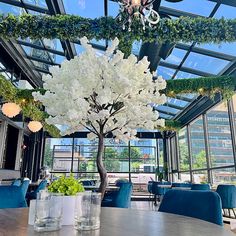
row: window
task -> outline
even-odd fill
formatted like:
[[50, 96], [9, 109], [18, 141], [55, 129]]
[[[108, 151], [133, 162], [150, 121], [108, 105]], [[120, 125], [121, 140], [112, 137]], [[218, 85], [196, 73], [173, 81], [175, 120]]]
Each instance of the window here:
[[234, 165], [231, 136], [228, 111], [226, 103], [221, 103], [215, 107], [207, 113], [208, 131], [209, 143], [211, 162], [212, 167], [222, 166], [229, 165]]
[[161, 1], [161, 6], [167, 7], [186, 12], [191, 12], [189, 13], [197, 14], [203, 16], [209, 16], [209, 15], [213, 9], [216, 4], [216, 3], [204, 0], [193, 1], [191, 0], [186, 0], [184, 1], [175, 2], [173, 1]]
[[169, 157], [170, 161], [169, 159], [170, 162], [169, 165], [170, 163], [169, 167], [171, 164], [171, 170], [168, 171], [170, 172], [172, 170], [177, 171], [177, 152], [176, 145], [176, 141], [175, 137], [174, 137], [170, 139], [170, 159]]
[[175, 71], [174, 69], [166, 68], [168, 67], [158, 66], [157, 70], [157, 74], [158, 76], [162, 76], [164, 80], [165, 79], [166, 80], [171, 79], [175, 72]]
[[233, 107], [234, 115], [234, 119], [236, 123], [236, 93], [232, 98]]
[[172, 64], [179, 65], [181, 63], [187, 51], [176, 48], [174, 48], [171, 54], [164, 60], [161, 60]]
[[207, 183], [208, 181], [208, 176], [207, 171], [194, 171], [193, 174], [193, 182], [196, 183]]
[[182, 173], [180, 174], [180, 178], [181, 182], [190, 182], [191, 180], [190, 173], [188, 172], [184, 173]]
[[235, 168], [224, 168], [226, 169], [222, 169], [212, 170], [213, 182], [214, 185], [222, 184], [222, 183], [226, 184], [226, 183], [230, 184], [234, 184], [235, 186], [236, 182], [236, 177]]
[[180, 160], [180, 170], [182, 171], [189, 170], [190, 166], [188, 165], [190, 164], [189, 159], [188, 142], [187, 139], [187, 130], [185, 126], [184, 128], [180, 130], [178, 136], [179, 134], [179, 144]]
[[206, 161], [205, 142], [203, 126], [203, 121], [202, 117], [201, 117], [196, 120], [190, 125], [190, 139], [192, 155], [192, 169], [202, 169], [207, 167]]
[[224, 60], [208, 56], [192, 52], [191, 52], [186, 60], [183, 65], [184, 66], [194, 69], [210, 73], [215, 74], [219, 73], [229, 62]]
[[[108, 179], [109, 183], [113, 183], [118, 179], [122, 178], [131, 179], [134, 185], [134, 189], [138, 192], [147, 192], [147, 184], [149, 180], [155, 180], [157, 164], [157, 152], [156, 139], [145, 139], [133, 140], [129, 144], [121, 142], [116, 144], [113, 139], [105, 139], [105, 144], [103, 160], [104, 165], [108, 173]], [[44, 165], [49, 167], [53, 173], [54, 177], [58, 177], [62, 174], [69, 175], [72, 170], [76, 178], [99, 179], [96, 162], [97, 148], [97, 140], [91, 141], [85, 138], [47, 138], [45, 144]], [[163, 167], [163, 154], [162, 156], [162, 163], [160, 163], [160, 168]], [[160, 153], [162, 153], [163, 148], [160, 144]]]

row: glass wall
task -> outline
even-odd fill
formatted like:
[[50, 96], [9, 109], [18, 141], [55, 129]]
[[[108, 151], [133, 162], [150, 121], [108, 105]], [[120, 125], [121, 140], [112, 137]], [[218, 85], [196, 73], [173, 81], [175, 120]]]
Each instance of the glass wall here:
[[[163, 142], [155, 139], [141, 139], [129, 142], [130, 143], [115, 143], [113, 139], [106, 139], [103, 160], [105, 166], [108, 173], [109, 184], [114, 184], [117, 179], [124, 179], [131, 180], [134, 185], [134, 192], [147, 192], [147, 185], [148, 181], [156, 179], [156, 172], [159, 162], [159, 168], [161, 172], [163, 168]], [[69, 175], [72, 171], [76, 177], [84, 179], [99, 179], [96, 165], [97, 145], [97, 141], [91, 141], [85, 138], [60, 138], [56, 139], [52, 138], [47, 138], [45, 144], [44, 165], [50, 168], [53, 177], [57, 177], [62, 174]]]
[[233, 165], [234, 163], [231, 135], [228, 110], [226, 103], [221, 103], [215, 107], [207, 113], [208, 133], [210, 153], [211, 165], [213, 167], [215, 167]]
[[201, 117], [194, 121], [190, 126], [190, 140], [192, 155], [192, 169], [202, 169], [207, 167], [206, 157], [205, 146], [205, 140], [203, 126], [203, 122], [202, 115]]
[[179, 149], [180, 167], [180, 171], [185, 171], [190, 169], [190, 162], [188, 146], [187, 129], [185, 126], [184, 128], [179, 131], [178, 136], [179, 134], [178, 140], [179, 138]]
[[223, 183], [228, 184], [232, 184], [236, 185], [236, 176], [235, 169], [234, 167], [232, 168], [225, 168], [212, 170], [212, 174], [213, 180], [214, 185], [222, 184]]
[[193, 182], [200, 183], [204, 183], [209, 181], [214, 185], [221, 183], [231, 183], [236, 184], [235, 163], [235, 153], [233, 143], [235, 143], [236, 103], [236, 95], [234, 95], [231, 102], [222, 102], [218, 104], [178, 132], [179, 146], [179, 158], [180, 166], [179, 175], [182, 181], [188, 181], [190, 178]]
[[[211, 184], [216, 185], [220, 183], [235, 183], [235, 148], [232, 143], [235, 143], [236, 103], [236, 95], [232, 99], [232, 104], [223, 102], [217, 105], [189, 124], [178, 132], [178, 137], [174, 137], [167, 139], [167, 147], [169, 162], [169, 173], [176, 177], [178, 172], [178, 177], [183, 181], [192, 181], [198, 183], [204, 183], [210, 181]], [[134, 183], [134, 192], [138, 194], [146, 192], [148, 181], [157, 179], [158, 171], [162, 172], [164, 168], [163, 143], [163, 139], [141, 139], [125, 143], [121, 142], [117, 144], [111, 139], [106, 139], [103, 161], [105, 166], [108, 171], [109, 183], [114, 184], [117, 179], [123, 178], [130, 180]], [[54, 176], [62, 174], [68, 174], [72, 171], [78, 178], [91, 179], [98, 179], [96, 164], [96, 160], [97, 142], [86, 139], [78, 138], [70, 138], [54, 139], [46, 139], [44, 164], [50, 168]]]

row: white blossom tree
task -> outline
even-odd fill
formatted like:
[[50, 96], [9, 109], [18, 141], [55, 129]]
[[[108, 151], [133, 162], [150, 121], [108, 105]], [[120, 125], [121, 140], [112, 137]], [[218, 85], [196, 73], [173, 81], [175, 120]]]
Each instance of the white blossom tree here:
[[92, 139], [98, 138], [97, 166], [101, 181], [99, 190], [104, 194], [107, 183], [107, 173], [102, 161], [104, 149], [104, 138], [111, 132], [115, 139], [125, 141], [136, 138], [137, 129], [140, 128], [151, 130], [160, 126], [164, 126], [164, 120], [160, 119], [157, 111], [153, 111], [152, 104], [163, 104], [166, 100], [166, 96], [158, 92], [166, 87], [166, 82], [160, 77], [153, 81], [153, 74], [148, 70], [149, 63], [146, 57], [139, 61], [134, 55], [131, 55], [125, 60], [122, 51], [116, 50], [119, 42], [116, 38], [110, 47], [106, 50], [104, 54], [98, 54], [96, 50], [91, 47], [86, 38], [81, 38], [81, 44], [85, 49], [85, 51], [70, 61], [64, 61], [60, 67], [51, 67], [50, 71], [52, 75], [43, 76], [45, 93], [44, 96], [38, 92], [33, 93], [35, 100], [41, 101], [50, 117], [46, 120], [48, 124], [62, 125], [66, 128], [62, 135], [73, 133], [82, 129], [86, 129], [90, 132], [87, 138]]

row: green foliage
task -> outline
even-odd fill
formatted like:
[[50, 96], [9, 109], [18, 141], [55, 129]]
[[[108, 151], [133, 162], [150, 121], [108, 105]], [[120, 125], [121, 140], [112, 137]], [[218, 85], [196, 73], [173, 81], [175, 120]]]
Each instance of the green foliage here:
[[137, 162], [133, 162], [132, 161], [131, 166], [134, 172], [135, 171], [139, 171], [140, 166], [141, 162], [135, 161]]
[[193, 156], [193, 169], [201, 169], [206, 167], [206, 154], [204, 150], [201, 150], [198, 154], [194, 155]]
[[203, 95], [207, 95], [211, 97], [213, 97], [216, 93], [220, 92], [222, 94], [223, 98], [227, 100], [231, 98], [234, 93], [236, 84], [236, 77], [228, 76], [216, 76], [212, 77], [204, 77], [188, 79], [182, 79], [168, 80], [166, 89], [164, 91], [167, 96], [174, 97], [178, 94], [191, 93], [197, 93]]
[[7, 101], [11, 101], [14, 102], [15, 100], [16, 95], [17, 93], [17, 89], [14, 87], [10, 81], [6, 80], [4, 76], [0, 74], [0, 97], [4, 97], [2, 98]]
[[173, 120], [166, 120], [165, 122], [165, 126], [163, 127], [156, 127], [161, 131], [170, 130], [175, 131], [179, 131], [182, 127], [181, 122]]
[[158, 24], [148, 28], [144, 32], [140, 19], [134, 20], [130, 31], [122, 29], [122, 23], [111, 17], [104, 17], [93, 19], [72, 15], [54, 15], [56, 16], [23, 14], [19, 16], [9, 15], [8, 16], [0, 15], [0, 37], [7, 39], [13, 38], [17, 39], [30, 37], [32, 39], [37, 39], [46, 38], [50, 39], [57, 38], [64, 40], [68, 39], [73, 41], [85, 36], [89, 39], [94, 39], [98, 40], [103, 39], [113, 39], [117, 37], [122, 41], [126, 43], [127, 47], [122, 47], [125, 54], [129, 54], [130, 46], [136, 40], [142, 40], [143, 42], [164, 41], [168, 41], [172, 43], [177, 42], [217, 43], [224, 42], [234, 42], [236, 39], [236, 19], [222, 19], [199, 17], [195, 18], [187, 17], [181, 17], [177, 19], [162, 18]]
[[[139, 147], [130, 147], [130, 158], [133, 159], [140, 159], [142, 156], [142, 154]], [[125, 147], [120, 154], [119, 157], [120, 158], [128, 159], [129, 157], [129, 150], [128, 146], [127, 148]]]
[[110, 172], [115, 172], [120, 171], [120, 164], [119, 160], [115, 160], [113, 159], [117, 158], [118, 154], [116, 150], [110, 147], [106, 147], [105, 150], [105, 157], [104, 164], [106, 168], [107, 171]]
[[62, 193], [66, 196], [73, 196], [77, 194], [79, 192], [84, 192], [84, 188], [82, 184], [76, 179], [74, 178], [72, 174], [68, 177], [63, 176], [59, 178], [59, 179], [52, 182], [52, 183], [48, 188], [49, 192], [58, 193]]
[[110, 172], [119, 172], [120, 170], [120, 164], [119, 160], [111, 160], [107, 159], [109, 160], [104, 160], [104, 164], [107, 171]]
[[[166, 95], [170, 97], [174, 97], [178, 94], [191, 93], [196, 93], [209, 96], [213, 98], [216, 93], [221, 93], [224, 100], [229, 100], [233, 95], [235, 91], [236, 83], [236, 77], [228, 76], [217, 76], [213, 77], [201, 77], [199, 78], [185, 79], [167, 80], [167, 87], [163, 91]], [[47, 113], [42, 111], [42, 105], [38, 103], [33, 100], [32, 92], [39, 91], [43, 94], [46, 91], [42, 89], [30, 90], [21, 90], [14, 87], [11, 82], [6, 80], [4, 76], [0, 75], [0, 96], [6, 101], [11, 102], [15, 102], [21, 106], [22, 110], [24, 116], [34, 120], [42, 122], [45, 130], [53, 137], [60, 137], [60, 133], [56, 126], [46, 124], [45, 120], [48, 116]], [[155, 127], [162, 131], [167, 130], [178, 131], [182, 127], [180, 122], [171, 120], [169, 122], [167, 119], [165, 127]], [[128, 149], [123, 152], [122, 157], [128, 156]], [[133, 156], [132, 152], [133, 152], [131, 147], [131, 157]], [[116, 163], [117, 167], [119, 165]]]
[[[180, 169], [183, 170], [188, 170], [190, 169], [189, 156], [187, 144], [180, 143], [182, 144], [179, 145], [180, 155]], [[193, 164], [192, 168], [195, 169], [201, 169], [206, 168], [206, 154], [204, 150], [201, 150], [200, 152], [194, 155], [193, 156]]]
[[187, 145], [183, 143], [181, 143], [179, 144], [180, 156], [180, 170], [189, 170], [190, 166], [189, 168], [189, 154]]
[[52, 149], [50, 149], [50, 144], [48, 143], [45, 144], [44, 159], [44, 166], [46, 166], [50, 168], [54, 167], [53, 166], [53, 156]]
[[[21, 106], [23, 116], [35, 121], [39, 121], [43, 124], [44, 130], [45, 130], [53, 137], [60, 137], [60, 132], [58, 128], [56, 126], [52, 125], [48, 125], [45, 121], [45, 120], [48, 116], [47, 112], [42, 111], [42, 104], [38, 103], [33, 100], [32, 92], [35, 91], [39, 91], [37, 90], [22, 90], [15, 87], [13, 85], [10, 81], [6, 80], [4, 76], [0, 74], [0, 97], [2, 97], [4, 101], [9, 102], [14, 102]], [[44, 94], [45, 90], [39, 90]]]

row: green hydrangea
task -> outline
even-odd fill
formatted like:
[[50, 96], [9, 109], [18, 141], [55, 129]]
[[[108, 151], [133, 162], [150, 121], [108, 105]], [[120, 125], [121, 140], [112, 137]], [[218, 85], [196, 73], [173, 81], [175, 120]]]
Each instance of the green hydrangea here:
[[75, 195], [79, 192], [83, 192], [85, 191], [83, 186], [80, 182], [80, 181], [74, 178], [72, 174], [68, 177], [63, 176], [59, 178], [59, 179], [52, 182], [52, 184], [50, 184], [48, 188], [49, 192], [58, 193], [62, 193], [66, 196], [71, 196]]

